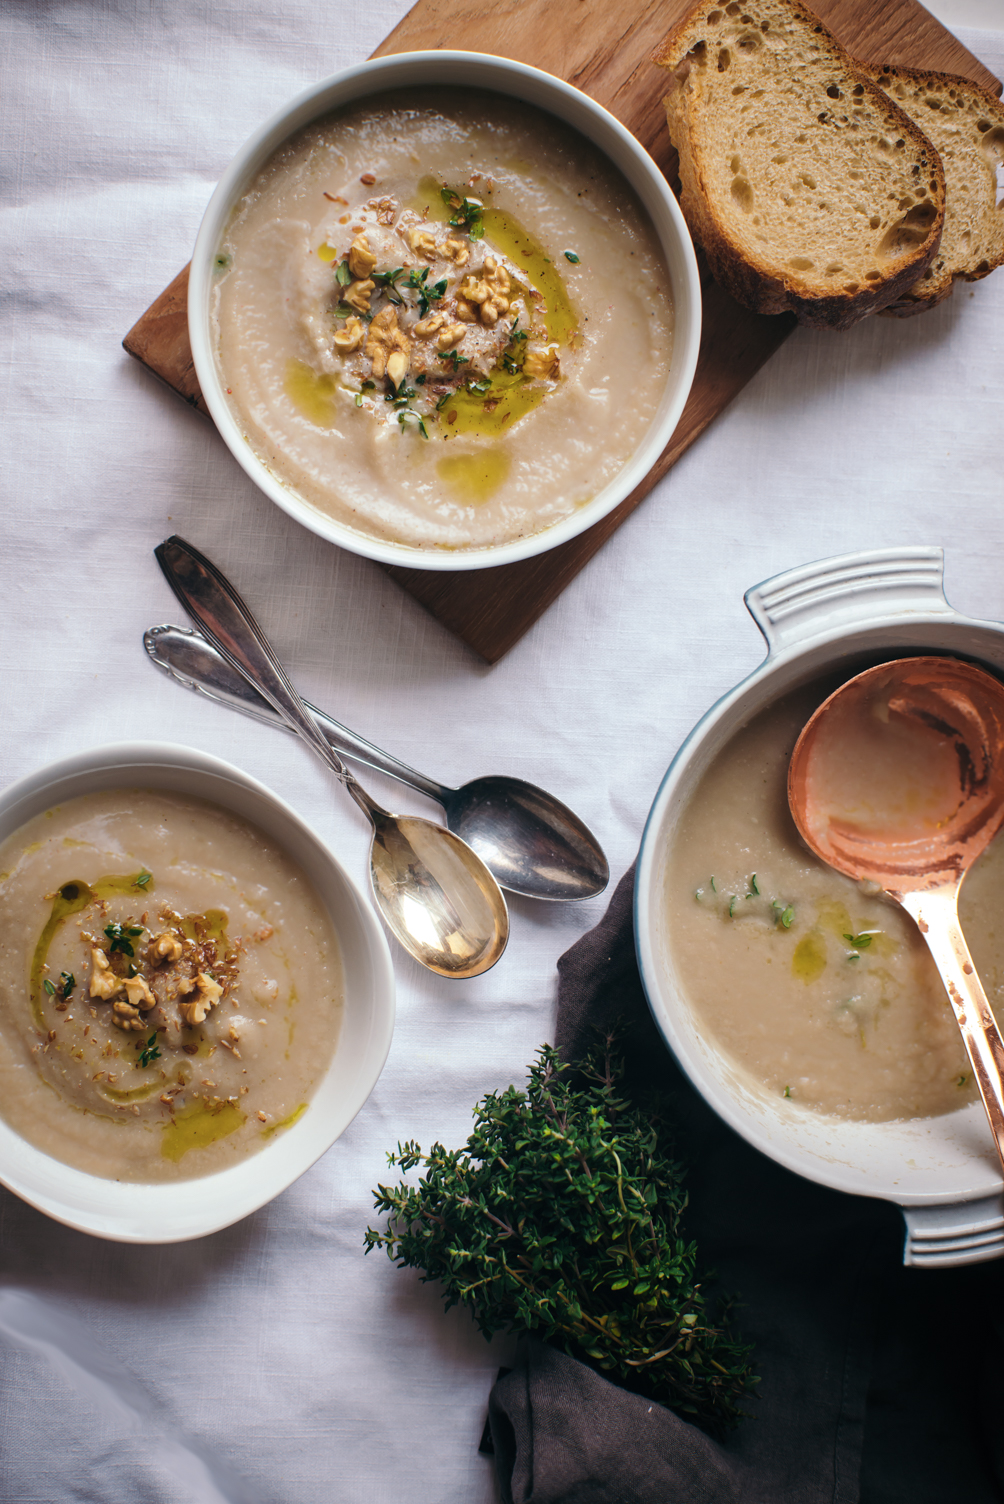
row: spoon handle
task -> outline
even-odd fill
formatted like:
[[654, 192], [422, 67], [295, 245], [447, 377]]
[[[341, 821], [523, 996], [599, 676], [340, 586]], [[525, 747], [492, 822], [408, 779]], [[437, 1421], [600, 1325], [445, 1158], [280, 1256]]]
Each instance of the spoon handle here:
[[299, 734], [328, 765], [356, 797], [357, 782], [326, 740], [283, 669], [268, 640], [247, 605], [225, 576], [201, 553], [176, 534], [155, 548], [155, 556], [175, 595], [203, 633], [231, 665], [242, 673], [257, 689], [290, 728]]
[[[294, 734], [292, 730], [241, 672], [237, 671], [200, 633], [192, 629], [165, 624], [149, 628], [144, 634], [144, 645], [152, 662], [177, 683], [197, 694], [262, 722]], [[304, 704], [335, 751], [408, 785], [442, 805], [453, 790], [417, 771], [336, 721], [309, 701], [304, 700]]]
[[902, 905], [915, 919], [943, 980], [964, 1041], [1004, 1170], [1004, 1044], [973, 962], [958, 919], [957, 906], [959, 882], [951, 882], [934, 888], [897, 895]]

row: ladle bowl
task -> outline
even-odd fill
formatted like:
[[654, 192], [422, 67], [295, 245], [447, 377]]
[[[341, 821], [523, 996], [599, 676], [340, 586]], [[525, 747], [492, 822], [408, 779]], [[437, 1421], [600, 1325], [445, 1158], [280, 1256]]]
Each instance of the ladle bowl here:
[[966, 873], [1004, 823], [1004, 683], [964, 660], [921, 656], [880, 665], [853, 677], [825, 700], [803, 728], [790, 760], [788, 780], [789, 807], [798, 830], [816, 856], [848, 877], [875, 885], [914, 917], [945, 984], [1004, 1167], [1004, 1046], [957, 918], [958, 893]]

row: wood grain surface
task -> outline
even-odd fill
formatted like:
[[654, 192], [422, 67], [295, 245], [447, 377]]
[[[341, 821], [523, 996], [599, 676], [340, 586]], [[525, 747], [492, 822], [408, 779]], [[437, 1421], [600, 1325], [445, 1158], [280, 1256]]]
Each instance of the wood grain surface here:
[[[690, 8], [690, 0], [627, 0], [615, 6], [600, 0], [567, 0], [559, 11], [551, 0], [420, 0], [374, 53], [374, 57], [413, 50], [464, 49], [502, 56], [534, 65], [568, 81], [609, 109], [646, 147], [671, 181], [675, 179], [676, 163], [660, 102], [666, 78], [648, 59], [668, 31]], [[507, 566], [449, 574], [387, 566], [387, 572], [487, 662], [496, 662], [528, 630], [652, 488], [796, 327], [792, 316], [761, 317], [739, 307], [710, 278], [702, 264], [703, 324], [699, 362], [691, 395], [672, 440], [644, 482], [616, 510], [579, 537], [534, 558]], [[887, 63], [962, 74], [999, 96], [1002, 85], [917, 0], [815, 0], [813, 8], [850, 52], [865, 62]], [[186, 303], [188, 274], [187, 266], [144, 314], [122, 342], [127, 350], [208, 417], [196, 377], [187, 332]]]

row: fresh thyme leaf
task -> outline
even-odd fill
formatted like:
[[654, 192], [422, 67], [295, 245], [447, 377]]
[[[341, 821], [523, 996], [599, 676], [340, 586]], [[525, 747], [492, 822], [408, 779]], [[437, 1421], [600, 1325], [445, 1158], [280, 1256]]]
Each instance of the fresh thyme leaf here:
[[398, 413], [398, 420], [403, 432], [413, 420], [424, 439], [428, 439], [429, 435], [423, 416], [411, 409], [404, 409]]
[[416, 382], [416, 386], [424, 385], [427, 379], [427, 373], [424, 372], [416, 376], [415, 380]]
[[730, 918], [734, 918], [734, 912], [737, 899], [737, 895], [732, 895], [730, 901], [728, 913]]
[[454, 349], [443, 355], [444, 363], [448, 362], [452, 362], [452, 369], [455, 373], [462, 364], [469, 363], [470, 357], [466, 356], [462, 356]]
[[753, 895], [759, 896], [760, 892], [757, 881], [757, 877], [755, 873], [753, 873], [750, 880], [750, 890]]
[[369, 322], [372, 318], [372, 314], [358, 309], [345, 302], [340, 302], [336, 307], [334, 311], [335, 317], [343, 320], [353, 317], [359, 318], [365, 322]]
[[144, 890], [152, 880], [152, 874], [144, 868], [133, 881], [133, 886]]
[[785, 929], [789, 929], [794, 917], [794, 907], [789, 904], [780, 915], [780, 923]]
[[856, 936], [850, 933], [844, 932], [843, 937], [848, 944], [858, 950], [863, 950], [869, 948], [872, 942], [873, 937], [873, 933], [869, 932], [865, 932]]
[[58, 989], [64, 1001], [69, 1000], [76, 986], [76, 982], [74, 974], [63, 971], [60, 975]]
[[508, 1328], [526, 1329], [561, 1348], [585, 1354], [615, 1381], [643, 1382], [646, 1392], [690, 1417], [721, 1428], [736, 1423], [743, 1398], [756, 1381], [749, 1367], [750, 1351], [729, 1331], [726, 1308], [713, 1312], [698, 1276], [696, 1248], [684, 1238], [680, 1220], [687, 1200], [682, 1169], [671, 1157], [669, 1130], [661, 1114], [627, 1099], [622, 1085], [623, 1067], [609, 1040], [583, 1064], [573, 1068], [546, 1045], [530, 1068], [528, 1086], [489, 1094], [476, 1107], [473, 1133], [458, 1152], [436, 1143], [426, 1156], [415, 1142], [400, 1144], [387, 1160], [405, 1174], [420, 1167], [420, 1182], [377, 1187], [374, 1205], [389, 1216], [386, 1230], [368, 1229], [366, 1251], [382, 1247], [394, 1263], [422, 1270], [424, 1278], [440, 1282], [446, 1306], [465, 1304], [485, 1337]]
[[445, 407], [448, 402], [452, 400], [455, 394], [452, 392], [448, 392], [440, 397], [436, 404], [436, 412], [440, 411]]
[[363, 402], [363, 396], [361, 391], [355, 394], [354, 402], [356, 407], [361, 407]]
[[361, 391], [365, 392], [375, 389], [376, 383], [372, 380], [364, 380], [361, 384]]
[[48, 978], [45, 978], [43, 982], [44, 989], [49, 996], [55, 996], [57, 991], [55, 984]]
[[383, 288], [389, 300], [397, 306], [403, 306], [404, 300], [396, 286], [397, 280], [403, 276], [405, 270], [402, 266], [392, 270], [384, 272], [370, 272], [370, 279], [379, 287]]
[[335, 275], [337, 283], [341, 286], [349, 286], [353, 279], [347, 260], [344, 260], [336, 266]]
[[713, 892], [717, 892], [716, 882], [714, 876], [711, 876], [710, 881], [710, 885]]
[[786, 1085], [784, 1089], [783, 1096], [786, 1098], [791, 1098], [791, 1093], [790, 1086]]
[[148, 1039], [145, 1047], [140, 1055], [138, 1063], [139, 1067], [144, 1069], [148, 1067], [151, 1062], [161, 1057], [161, 1053], [157, 1044], [157, 1034], [155, 1030]]
[[476, 394], [481, 394], [489, 390], [492, 384], [489, 378], [478, 378], [476, 379], [468, 379], [465, 385], [467, 391]]
[[144, 932], [143, 927], [139, 926], [124, 927], [118, 923], [112, 923], [104, 928], [104, 933], [110, 942], [110, 953], [119, 952], [129, 957], [133, 957], [135, 953], [131, 941]]
[[483, 214], [483, 205], [445, 187], [441, 191], [442, 200], [452, 211], [449, 223], [452, 228], [465, 230], [471, 240], [478, 240], [484, 237]]
[[563, 254], [568, 261], [573, 264], [577, 264], [581, 261], [579, 255], [572, 251], [565, 250]]
[[962, 1073], [957, 1080], [957, 1086], [960, 1088], [964, 1086], [968, 1080], [968, 1073]]

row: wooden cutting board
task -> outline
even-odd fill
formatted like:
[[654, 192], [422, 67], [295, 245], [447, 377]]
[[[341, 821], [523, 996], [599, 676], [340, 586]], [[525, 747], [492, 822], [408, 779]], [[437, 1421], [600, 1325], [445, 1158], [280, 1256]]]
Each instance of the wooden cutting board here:
[[[420, 0], [374, 53], [379, 56], [413, 50], [464, 49], [498, 55], [534, 65], [577, 86], [611, 111], [642, 142], [672, 182], [677, 167], [660, 102], [666, 86], [664, 73], [649, 62], [651, 54], [677, 20], [690, 9], [691, 0], [565, 0], [560, 8], [551, 0]], [[699, 362], [691, 394], [674, 437], [645, 481], [614, 511], [581, 536], [530, 560], [494, 568], [448, 573], [389, 567], [386, 571], [438, 619], [490, 664], [501, 658], [551, 604], [656, 483], [796, 327], [792, 315], [758, 316], [739, 307], [712, 281], [702, 263], [703, 325]], [[853, 55], [866, 62], [887, 63], [962, 74], [999, 96], [1002, 84], [915, 0], [814, 0], [814, 9]], [[125, 336], [124, 347], [208, 417], [196, 377], [188, 339], [186, 309], [188, 274], [187, 266]]]

